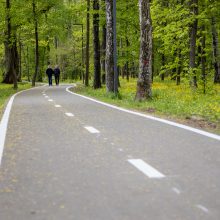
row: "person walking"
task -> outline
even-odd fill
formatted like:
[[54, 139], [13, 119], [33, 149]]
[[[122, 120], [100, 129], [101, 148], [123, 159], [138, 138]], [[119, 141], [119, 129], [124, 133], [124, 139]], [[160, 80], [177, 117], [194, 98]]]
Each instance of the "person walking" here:
[[46, 73], [48, 77], [49, 86], [52, 86], [52, 76], [54, 72], [52, 68], [51, 69], [50, 64], [48, 64], [48, 69], [47, 67]]
[[59, 65], [56, 65], [54, 70], [55, 80], [57, 87], [59, 84], [60, 74], [60, 70], [58, 66]]

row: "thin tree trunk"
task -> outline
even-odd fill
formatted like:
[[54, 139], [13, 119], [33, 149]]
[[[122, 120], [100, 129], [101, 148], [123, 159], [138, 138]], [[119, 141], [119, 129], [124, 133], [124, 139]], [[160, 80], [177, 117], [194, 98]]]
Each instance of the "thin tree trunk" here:
[[181, 49], [178, 49], [178, 53], [179, 61], [177, 71], [176, 84], [179, 85], [180, 85], [181, 78], [180, 73], [181, 75], [182, 63]]
[[106, 38], [106, 86], [107, 92], [114, 92], [114, 66], [113, 47], [113, 7], [113, 1], [111, 0], [106, 0], [106, 27], [107, 31]]
[[212, 36], [213, 52], [214, 66], [215, 72], [214, 79], [214, 83], [220, 83], [220, 59], [219, 55], [220, 57], [218, 46], [218, 34], [216, 28], [216, 21], [214, 17], [212, 17]]
[[87, 14], [86, 29], [86, 66], [85, 81], [85, 86], [88, 86], [89, 84], [89, 62], [90, 64], [89, 59], [89, 48], [90, 44], [89, 46], [90, 40], [90, 0], [87, 0]]
[[93, 15], [93, 32], [94, 54], [94, 78], [93, 87], [96, 89], [101, 87], [101, 74], [100, 57], [100, 48], [99, 31], [99, 0], [93, 0], [93, 10], [95, 11]]
[[129, 80], [129, 74], [130, 76], [129, 71], [129, 66], [128, 55], [129, 57], [128, 51], [129, 43], [127, 35], [126, 37], [126, 48], [127, 46], [126, 53], [126, 78], [128, 82]]
[[[206, 37], [204, 32], [203, 35], [201, 39], [201, 70], [202, 74], [203, 88], [203, 92], [205, 95], [206, 91], [206, 54], [205, 50], [206, 46]], [[202, 28], [203, 32], [205, 31], [205, 27], [203, 24]]]
[[6, 0], [6, 39], [4, 43], [5, 47], [5, 53], [6, 71], [3, 79], [3, 83], [9, 83], [9, 84], [13, 83], [14, 85], [14, 89], [17, 89], [17, 80], [15, 60], [16, 58], [15, 50], [16, 46], [16, 41], [13, 39], [12, 34], [11, 20], [10, 11], [11, 6], [10, 1], [11, 0]]
[[136, 100], [141, 100], [148, 99], [152, 97], [151, 85], [152, 83], [151, 79], [152, 69], [151, 64], [152, 66], [152, 25], [150, 13], [150, 0], [139, 0], [139, 7], [140, 25], [141, 37], [140, 49], [139, 70], [139, 75], [137, 83]]
[[39, 45], [38, 28], [38, 23], [36, 11], [36, 4], [34, 0], [33, 1], [32, 3], [33, 9], [34, 22], [35, 28], [35, 72], [32, 79], [32, 85], [34, 88], [36, 80], [39, 73]]
[[[162, 57], [162, 67], [166, 66], [165, 65], [165, 56], [163, 52]], [[161, 80], [164, 81], [165, 77], [165, 73], [162, 73], [161, 76]]]
[[106, 45], [106, 25], [107, 24], [103, 25], [102, 30], [102, 57], [101, 61], [102, 77], [102, 83], [105, 84], [105, 61]]
[[22, 68], [22, 44], [19, 38], [19, 68], [18, 81], [21, 82]]
[[[126, 21], [126, 78], [128, 82], [129, 80], [129, 65], [128, 56], [129, 56], [128, 52], [128, 48], [130, 44], [129, 45], [128, 34], [128, 21]], [[126, 10], [128, 10], [128, 0], [126, 3]]]
[[29, 49], [27, 45], [27, 72], [28, 78], [28, 82], [30, 82], [30, 74], [29, 61]]
[[[197, 86], [197, 80], [195, 68], [196, 66], [195, 60], [196, 54], [196, 45], [197, 33], [198, 19], [196, 18], [194, 18], [194, 20], [190, 28], [190, 60], [189, 65], [191, 76], [191, 81], [190, 83], [192, 87], [196, 88]], [[197, 16], [198, 14], [198, 0], [191, 0], [190, 5], [190, 9], [193, 16]]]

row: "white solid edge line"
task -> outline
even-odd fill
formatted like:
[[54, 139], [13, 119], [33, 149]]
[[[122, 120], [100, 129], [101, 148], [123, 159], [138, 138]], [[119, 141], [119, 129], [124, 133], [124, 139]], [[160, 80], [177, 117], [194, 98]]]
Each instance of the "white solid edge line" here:
[[94, 134], [95, 133], [100, 133], [100, 131], [99, 131], [93, 127], [89, 126], [87, 126], [83, 127], [89, 131], [89, 132]]
[[[0, 122], [0, 166], [1, 164], [2, 158], [4, 147], [5, 141], [7, 130], [8, 124], [10, 113], [15, 96], [16, 96], [21, 93], [27, 91], [37, 88], [37, 87], [33, 88], [32, 88], [15, 93], [17, 94], [12, 95], [8, 103], [7, 104], [6, 108], [3, 114], [2, 118]], [[39, 87], [41, 87], [40, 85]]]
[[70, 86], [66, 88], [66, 91], [72, 94], [89, 100], [106, 106], [111, 108], [115, 109], [128, 113], [139, 116], [149, 119], [153, 120], [167, 124], [177, 127], [194, 132], [195, 133], [205, 136], [218, 140], [220, 140], [220, 136], [215, 134], [211, 133], [198, 129], [194, 128], [181, 124], [164, 119], [159, 118], [141, 113], [137, 112], [136, 112], [119, 107], [99, 101], [95, 99], [91, 98], [81, 95], [75, 93], [69, 90], [69, 89], [74, 86]]
[[129, 159], [128, 162], [132, 164], [134, 166], [139, 170], [150, 178], [164, 178], [165, 176], [165, 175], [161, 173], [157, 170], [142, 160], [140, 159]]

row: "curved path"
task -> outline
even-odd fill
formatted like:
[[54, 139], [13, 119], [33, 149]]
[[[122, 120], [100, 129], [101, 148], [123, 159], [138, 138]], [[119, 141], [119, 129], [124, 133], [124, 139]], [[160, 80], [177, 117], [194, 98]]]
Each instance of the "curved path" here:
[[0, 219], [9, 220], [43, 219], [68, 220], [77, 219], [84, 220], [108, 220], [165, 219], [169, 220], [206, 219], [220, 219], [220, 141], [216, 138], [209, 137], [184, 129], [114, 109], [70, 93], [66, 91], [67, 85], [57, 87], [41, 87], [18, 94], [15, 99], [11, 110], [0, 173]]

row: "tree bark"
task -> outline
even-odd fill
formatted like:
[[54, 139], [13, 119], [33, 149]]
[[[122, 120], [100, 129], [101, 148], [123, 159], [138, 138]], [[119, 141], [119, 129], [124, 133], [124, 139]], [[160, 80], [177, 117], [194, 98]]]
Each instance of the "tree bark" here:
[[93, 85], [94, 89], [100, 88], [101, 86], [101, 73], [100, 56], [100, 48], [99, 31], [99, 0], [93, 0], [93, 10], [95, 11], [93, 15], [93, 35], [94, 53], [94, 80]]
[[90, 62], [89, 57], [89, 48], [90, 44], [89, 46], [90, 40], [90, 0], [87, 0], [87, 13], [86, 28], [86, 66], [85, 81], [85, 86], [88, 86], [89, 84], [89, 62], [90, 64], [89, 60]]
[[[163, 52], [162, 54], [162, 65], [163, 69], [165, 65], [165, 56]], [[161, 80], [164, 81], [165, 77], [165, 73], [162, 73], [161, 76]]]
[[152, 73], [152, 25], [150, 13], [150, 0], [139, 0], [139, 5], [140, 27], [140, 31], [141, 33], [140, 38], [141, 43], [140, 44], [140, 48], [139, 69], [139, 74], [137, 83], [136, 100], [143, 100], [148, 99], [152, 97], [152, 93], [151, 88], [152, 81], [151, 77]]
[[214, 79], [214, 83], [220, 83], [220, 61], [218, 45], [218, 34], [216, 28], [216, 21], [214, 17], [212, 17], [212, 36], [213, 52], [214, 66], [215, 72]]
[[39, 45], [38, 28], [38, 21], [36, 11], [36, 5], [35, 0], [33, 0], [32, 5], [34, 21], [35, 29], [35, 72], [32, 79], [32, 85], [34, 88], [36, 80], [36, 79], [39, 73]]
[[107, 92], [114, 92], [114, 64], [113, 49], [114, 45], [113, 44], [113, 1], [111, 0], [106, 0], [106, 27], [107, 31], [106, 38], [106, 86]]
[[17, 84], [16, 65], [16, 51], [17, 47], [16, 45], [16, 41], [12, 35], [11, 18], [10, 13], [11, 3], [10, 5], [10, 0], [6, 0], [6, 39], [4, 43], [5, 47], [5, 55], [6, 71], [3, 79], [3, 83], [15, 84], [14, 85], [14, 89], [17, 89]]
[[[206, 45], [206, 38], [204, 33], [201, 40], [201, 65], [202, 76], [203, 84], [203, 92], [205, 95], [206, 91], [206, 51], [205, 53]], [[204, 25], [203, 25], [202, 29], [204, 32], [205, 28]]]
[[105, 62], [106, 46], [106, 25], [107, 24], [103, 25], [102, 30], [102, 57], [101, 61], [102, 77], [102, 83], [105, 84]]
[[[191, 81], [190, 83], [192, 87], [196, 88], [197, 86], [197, 80], [195, 68], [196, 66], [195, 60], [196, 54], [196, 46], [197, 32], [198, 20], [197, 18], [193, 18], [193, 22], [190, 28], [190, 55], [189, 66], [191, 77]], [[192, 14], [193, 17], [198, 15], [198, 0], [191, 0], [190, 5], [190, 10]]]
[[179, 61], [177, 70], [176, 85], [180, 85], [181, 79], [181, 74], [182, 64], [182, 60], [181, 49], [178, 49], [178, 53]]

